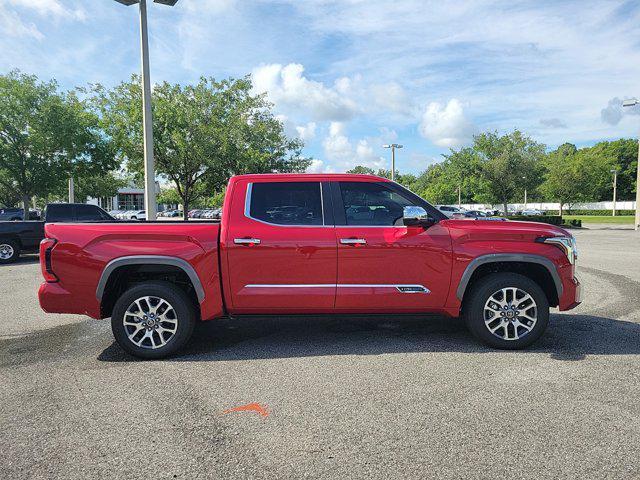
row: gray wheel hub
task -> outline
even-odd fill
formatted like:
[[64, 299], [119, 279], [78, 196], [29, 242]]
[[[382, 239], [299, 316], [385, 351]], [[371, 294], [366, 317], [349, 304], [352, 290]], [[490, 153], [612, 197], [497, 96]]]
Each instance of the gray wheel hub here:
[[5, 243], [1, 244], [0, 245], [0, 259], [5, 260], [12, 258], [15, 252], [13, 246], [9, 244], [3, 244]]

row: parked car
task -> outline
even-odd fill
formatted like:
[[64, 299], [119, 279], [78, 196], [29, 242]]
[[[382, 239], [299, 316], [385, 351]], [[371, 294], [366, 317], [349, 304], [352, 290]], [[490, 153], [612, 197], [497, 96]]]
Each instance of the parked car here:
[[469, 210], [464, 212], [464, 216], [468, 218], [485, 218], [487, 217], [486, 213], [478, 210]]
[[[311, 175], [299, 174], [240, 175], [230, 179], [221, 222], [152, 223], [134, 226], [125, 222], [86, 224], [46, 224], [46, 239], [40, 246], [41, 269], [45, 280], [39, 290], [39, 303], [46, 312], [78, 314], [110, 319], [115, 339], [124, 350], [142, 358], [159, 358], [178, 352], [192, 336], [195, 323], [228, 316], [306, 314], [368, 314], [433, 313], [463, 317], [472, 333], [491, 347], [513, 349], [524, 348], [537, 340], [547, 327], [550, 306], [567, 311], [580, 303], [580, 282], [575, 278], [576, 244], [570, 233], [556, 226], [531, 222], [491, 222], [450, 219], [423, 199], [399, 185], [380, 177], [342, 174]], [[295, 205], [304, 215], [276, 216], [272, 212]], [[365, 220], [354, 214], [362, 206], [378, 213]]]
[[535, 209], [526, 209], [521, 212], [521, 215], [528, 216], [539, 216], [543, 215], [543, 212], [541, 210]]
[[135, 220], [146, 220], [146, 211], [144, 210], [136, 210], [129, 213], [128, 219]]
[[98, 206], [85, 204], [49, 204], [46, 208], [44, 218], [40, 220], [18, 221], [8, 221], [0, 222], [0, 265], [16, 261], [22, 252], [27, 253], [37, 252], [40, 241], [44, 238], [44, 223], [61, 222], [81, 222], [114, 221], [113, 217]]
[[457, 214], [460, 218], [464, 216], [464, 209], [455, 206], [445, 205], [439, 205], [435, 207], [442, 213], [449, 218], [452, 218]]
[[[18, 221], [23, 220], [24, 214], [24, 210], [21, 208], [0, 208], [0, 221]], [[41, 215], [40, 211], [36, 210], [29, 210], [29, 220], [39, 220]]]

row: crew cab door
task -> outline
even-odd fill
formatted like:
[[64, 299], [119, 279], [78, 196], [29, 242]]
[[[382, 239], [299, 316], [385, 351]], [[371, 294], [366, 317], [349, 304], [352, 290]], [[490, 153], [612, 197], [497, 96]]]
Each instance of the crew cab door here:
[[405, 227], [402, 221], [404, 206], [415, 205], [432, 208], [418, 197], [394, 183], [362, 181], [358, 182], [332, 182], [332, 189], [336, 226], [335, 231], [338, 244], [338, 270], [337, 277], [336, 310], [347, 312], [418, 312], [443, 306], [448, 294], [452, 262], [450, 237], [447, 229], [437, 224], [425, 229], [417, 226]]
[[335, 301], [337, 248], [332, 211], [328, 194], [329, 184], [318, 181], [270, 181], [241, 181], [234, 185], [234, 191], [226, 193], [231, 196], [231, 209], [223, 238], [223, 250], [226, 254], [227, 306], [231, 313], [309, 313], [333, 311]]

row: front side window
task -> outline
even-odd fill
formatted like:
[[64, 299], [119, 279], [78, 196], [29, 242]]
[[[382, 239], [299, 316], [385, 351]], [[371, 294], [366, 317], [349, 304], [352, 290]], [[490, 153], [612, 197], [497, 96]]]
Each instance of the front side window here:
[[250, 184], [249, 189], [250, 201], [248, 214], [251, 218], [278, 225], [323, 225], [321, 188], [319, 182], [262, 182]]
[[345, 211], [346, 225], [381, 226], [402, 226], [404, 207], [414, 205], [414, 203], [398, 193], [379, 183], [361, 182], [340, 182], [340, 189]]

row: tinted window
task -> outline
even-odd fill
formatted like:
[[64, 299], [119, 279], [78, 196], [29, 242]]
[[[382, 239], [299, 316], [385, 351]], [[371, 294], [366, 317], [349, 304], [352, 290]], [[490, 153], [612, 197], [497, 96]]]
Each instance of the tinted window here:
[[340, 182], [340, 188], [345, 211], [346, 225], [353, 225], [386, 226], [402, 225], [403, 210], [405, 206], [413, 205], [414, 203], [382, 184], [365, 182]]
[[77, 221], [81, 222], [94, 221], [106, 221], [111, 220], [111, 217], [99, 207], [92, 205], [77, 205], [76, 208], [77, 217]]
[[47, 206], [46, 215], [46, 222], [74, 222], [74, 206], [70, 204], [51, 204]]
[[316, 182], [275, 182], [273, 183], [253, 183], [251, 189], [250, 214], [252, 218], [275, 224], [286, 225], [323, 225], [320, 183]]

